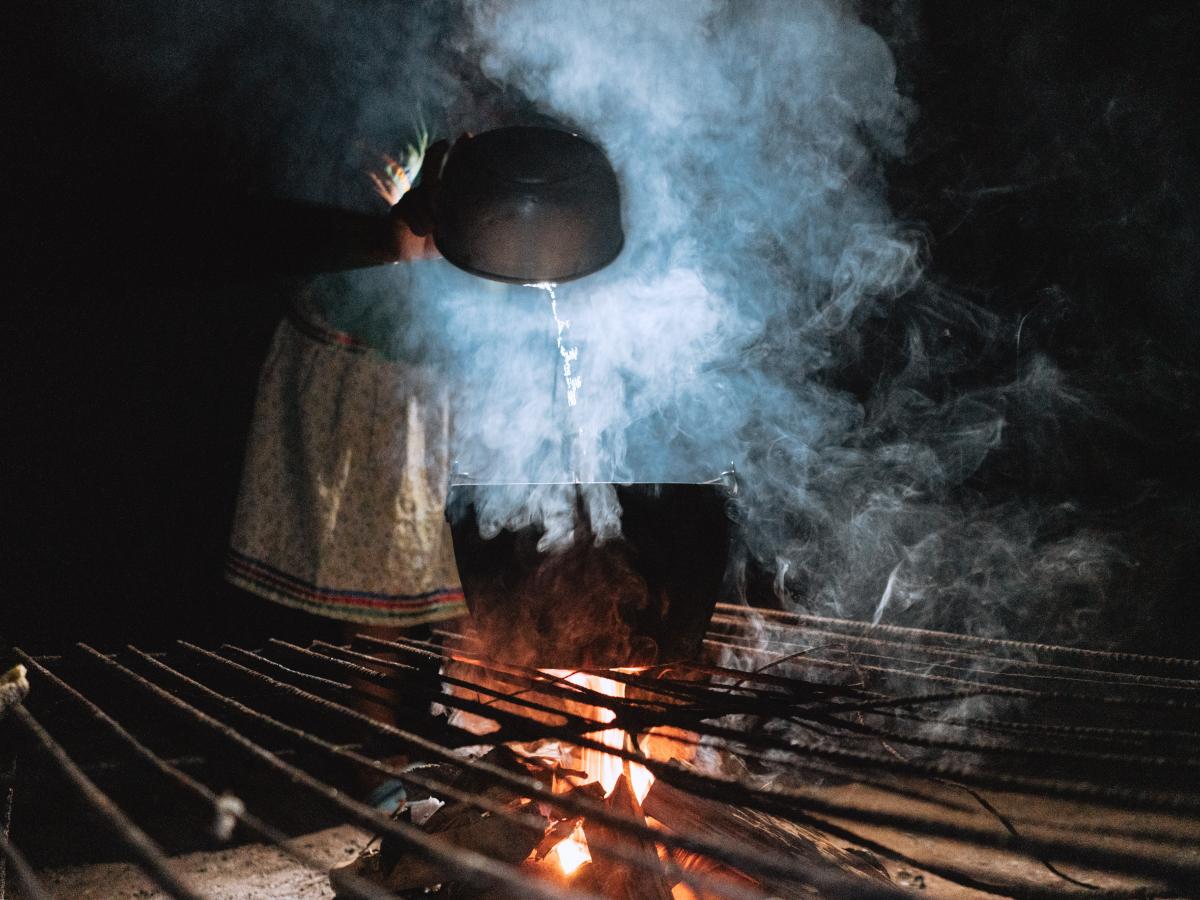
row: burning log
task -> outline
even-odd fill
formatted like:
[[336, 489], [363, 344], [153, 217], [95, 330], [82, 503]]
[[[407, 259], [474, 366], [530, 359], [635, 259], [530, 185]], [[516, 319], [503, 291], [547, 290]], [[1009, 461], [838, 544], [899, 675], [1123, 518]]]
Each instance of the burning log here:
[[[583, 830], [591, 845], [619, 846], [634, 851], [642, 857], [641, 865], [633, 865], [599, 849], [591, 850], [592, 862], [581, 869], [575, 883], [603, 896], [620, 900], [671, 900], [671, 886], [661, 866], [654, 842], [624, 834], [600, 822], [584, 821]], [[623, 773], [604, 803], [610, 811], [644, 819], [644, 813], [626, 777]]]
[[[517, 820], [501, 818], [464, 802], [450, 802], [438, 809], [422, 826], [429, 834], [436, 834], [449, 843], [513, 865], [519, 864], [528, 858], [545, 836], [547, 822], [537, 813], [537, 806], [504, 786], [482, 782], [469, 770], [464, 770], [452, 784], [454, 788], [504, 806], [521, 816]], [[397, 892], [433, 888], [446, 882], [446, 868], [422, 853], [412, 851], [395, 838], [385, 837], [378, 848], [364, 851], [358, 858], [331, 871], [330, 878], [336, 890], [348, 890], [346, 875], [358, 876]], [[499, 746], [485, 756], [484, 761], [524, 775], [528, 774], [511, 751]], [[454, 896], [479, 896], [480, 889], [455, 886]], [[411, 804], [406, 802], [395, 815], [409, 815]]]

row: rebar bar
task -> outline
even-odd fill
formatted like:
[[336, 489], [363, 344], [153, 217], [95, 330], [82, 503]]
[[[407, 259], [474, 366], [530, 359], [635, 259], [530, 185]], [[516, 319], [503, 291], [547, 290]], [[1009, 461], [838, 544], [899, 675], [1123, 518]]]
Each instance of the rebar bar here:
[[62, 747], [23, 706], [19, 705], [9, 712], [12, 719], [36, 745], [44, 756], [49, 758], [86, 807], [104, 821], [110, 831], [129, 851], [139, 866], [168, 895], [179, 900], [199, 900], [201, 895], [174, 873], [166, 854], [144, 831], [128, 818], [122, 810], [83, 773]]
[[468, 881], [498, 884], [523, 890], [526, 896], [554, 900], [566, 896], [575, 900], [596, 899], [585, 893], [558, 890], [520, 875], [513, 867], [466, 848], [446, 846], [444, 842], [405, 822], [391, 818], [380, 811], [348, 797], [295, 766], [289, 764], [226, 724], [182, 700], [112, 659], [106, 658], [85, 644], [79, 644], [81, 649], [146, 692], [182, 715], [193, 724], [202, 726], [265, 767], [339, 812], [363, 828], [387, 834], [427, 855]]
[[[801, 821], [812, 813], [935, 836], [962, 838], [983, 847], [1007, 848], [1011, 840], [1005, 835], [959, 822], [929, 821], [914, 815], [878, 811], [828, 800], [811, 791], [777, 788], [769, 790], [754, 788], [733, 779], [690, 771], [623, 749], [575, 738], [576, 744], [644, 765], [657, 777], [686, 791]], [[968, 769], [940, 764], [925, 765], [877, 757], [813, 743], [802, 747], [804, 751], [852, 763], [851, 770], [873, 765], [914, 774], [1057, 796], [1114, 800], [1132, 806], [1192, 808], [1196, 801], [1170, 794], [993, 774], [982, 777]], [[1065, 838], [1028, 839], [1030, 850], [1048, 857], [1085, 864], [1103, 863], [1117, 871], [1150, 872], [1168, 879], [1186, 882], [1200, 876], [1200, 865], [1165, 855], [1156, 856], [1109, 847], [1076, 844]], [[233, 662], [182, 641], [180, 645], [225, 666], [237, 666]], [[363, 717], [364, 723], [385, 734], [397, 730]], [[241, 667], [249, 676], [270, 682], [268, 677]], [[281, 682], [275, 685], [292, 693], [305, 693]], [[307, 695], [315, 702], [328, 703], [313, 695]]]
[[[1004, 664], [1020, 669], [1089, 676], [1106, 676], [1109, 680], [1140, 685], [1167, 686], [1180, 686], [1193, 690], [1200, 690], [1200, 679], [1150, 675], [1075, 665], [1054, 664], [1013, 655], [1000, 655], [959, 648], [951, 648], [912, 641], [904, 641], [806, 626], [799, 633], [805, 637], [812, 636], [835, 640], [839, 644], [891, 647], [946, 658], [973, 659]], [[741, 630], [746, 621], [738, 617], [717, 615], [713, 619], [713, 625]]]
[[[535, 780], [523, 778], [481, 761], [464, 759], [449, 749], [416, 734], [372, 719], [357, 711], [337, 704], [240, 665], [202, 648], [180, 641], [178, 645], [203, 659], [239, 671], [252, 680], [331, 712], [380, 734], [394, 737], [430, 758], [469, 770], [485, 779], [556, 808], [600, 821], [616, 829], [670, 846], [702, 854], [748, 871], [823, 883], [833, 891], [841, 883], [834, 875], [798, 865], [794, 861], [752, 854], [692, 835], [670, 835], [647, 829], [644, 823], [610, 812], [601, 805], [570, 795], [552, 793]], [[636, 761], [645, 759], [606, 745], [592, 742], [584, 745], [616, 756], [629, 756]], [[268, 718], [246, 707], [246, 711], [261, 722]], [[209, 691], [227, 704], [237, 702]], [[445, 790], [446, 784], [434, 783], [433, 788]], [[166, 666], [160, 661], [153, 661], [160, 668]], [[411, 773], [401, 776], [413, 780]], [[196, 681], [193, 686], [204, 688]]]
[[[439, 629], [452, 650], [428, 641], [357, 636], [351, 648], [317, 640], [306, 646], [274, 639], [258, 650], [225, 643], [217, 653], [183, 641], [167, 654], [127, 648], [131, 664], [81, 644], [82, 659], [109, 674], [89, 694], [112, 683], [171, 711], [201, 740], [232, 749], [340, 818], [398, 841], [467, 880], [498, 883], [525, 896], [561, 896], [562, 888], [483, 855], [472, 856], [434, 835], [353, 800], [311, 772], [373, 772], [499, 818], [508, 825], [536, 828], [544, 819], [454, 785], [453, 771], [563, 814], [603, 823], [615, 833], [666, 848], [663, 866], [672, 880], [749, 900], [762, 900], [762, 892], [685, 872], [673, 861], [676, 850], [696, 853], [751, 876], [802, 881], [830, 896], [894, 897], [894, 889], [808, 861], [646, 824], [581, 795], [555, 793], [536, 779], [461, 754], [455, 746], [553, 740], [643, 766], [670, 788], [720, 804], [771, 814], [904, 860], [862, 827], [889, 829], [1153, 880], [1177, 892], [1200, 880], [1200, 864], [1186, 850], [1200, 831], [1200, 762], [1192, 743], [1200, 737], [1199, 705], [1186, 700], [1200, 688], [1198, 662], [1008, 641], [720, 605], [706, 644], [713, 657], [631, 672], [596, 672], [625, 685], [629, 695], [615, 698], [537, 669], [483, 658], [471, 634]], [[21, 653], [29, 669], [65, 700], [78, 721], [211, 813], [221, 796], [149, 746], [52, 668]], [[1055, 819], [1055, 805], [1023, 811], [1022, 829], [1002, 817], [1005, 830], [979, 825], [980, 808], [952, 797], [942, 778], [982, 799], [981, 789], [1008, 792], [1010, 810], [1025, 795], [1120, 807], [1134, 817], [1125, 824]], [[807, 774], [777, 782], [685, 766], [643, 753], [636, 741], [612, 748], [598, 738], [609, 729], [657, 734], [680, 752], [719, 754], [760, 770]], [[12, 721], [94, 812], [116, 815], [74, 782], [87, 776], [28, 709]], [[926, 870], [981, 890], [1033, 898], [1063, 894], [1033, 885], [996, 885], [964, 866], [926, 862]], [[240, 827], [310, 869], [322, 867], [261, 816], [244, 810], [235, 816]], [[490, 719], [500, 730], [480, 737], [427, 713], [431, 703]], [[415, 772], [376, 757], [384, 743], [443, 767]], [[6, 834], [0, 834], [0, 871], [36, 878]], [[633, 866], [648, 867], [647, 859], [599, 833], [594, 850]], [[392, 703], [393, 691], [406, 727], [384, 724], [354, 706]], [[875, 794], [832, 794], [818, 784], [823, 779], [854, 781]], [[153, 842], [132, 852], [142, 868], [170, 864]], [[380, 886], [349, 876], [342, 883], [372, 900], [390, 895]], [[719, 663], [749, 655], [765, 664], [764, 671], [746, 671]], [[906, 696], [896, 688], [908, 682], [946, 687]], [[983, 712], [955, 703], [992, 697]], [[1118, 892], [1079, 890], [1071, 895], [1108, 898]], [[751, 632], [759, 614], [768, 621], [764, 637]], [[847, 683], [866, 674], [872, 689]], [[0, 786], [11, 795], [16, 780], [9, 776]], [[132, 839], [105, 817], [117, 837]]]
[[1200, 671], [1200, 659], [1168, 657], [1076, 647], [963, 634], [904, 626], [872, 623], [767, 609], [753, 609], [735, 604], [717, 603], [716, 610], [741, 616], [758, 616], [804, 626], [811, 624], [845, 629], [855, 633], [884, 633], [952, 644], [998, 647], [1021, 651], [1087, 659], [1117, 666], [1143, 666]]
[[[223, 803], [221, 796], [196, 779], [188, 775], [152, 751], [123, 726], [75, 688], [38, 661], [18, 648], [13, 652], [34, 672], [83, 710], [88, 717], [100, 724], [115, 737], [136, 757], [199, 802], [215, 821], [219, 815], [230, 815], [251, 833], [307, 868], [324, 873], [326, 867], [313, 857], [293, 847], [283, 833], [237, 804]], [[361, 900], [386, 900], [394, 895], [367, 880], [351, 876], [346, 880], [348, 885]]]

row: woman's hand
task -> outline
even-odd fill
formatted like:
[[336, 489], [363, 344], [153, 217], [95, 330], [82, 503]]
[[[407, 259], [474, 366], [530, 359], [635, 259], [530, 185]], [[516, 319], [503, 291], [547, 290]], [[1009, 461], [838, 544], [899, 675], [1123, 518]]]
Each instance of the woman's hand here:
[[[436, 258], [440, 255], [435, 246], [433, 236], [436, 230], [435, 211], [442, 169], [446, 158], [452, 147], [448, 140], [442, 139], [430, 146], [426, 153], [414, 187], [403, 195], [392, 208], [390, 215], [393, 226], [398, 261]], [[454, 143], [469, 139], [470, 135], [464, 134]]]

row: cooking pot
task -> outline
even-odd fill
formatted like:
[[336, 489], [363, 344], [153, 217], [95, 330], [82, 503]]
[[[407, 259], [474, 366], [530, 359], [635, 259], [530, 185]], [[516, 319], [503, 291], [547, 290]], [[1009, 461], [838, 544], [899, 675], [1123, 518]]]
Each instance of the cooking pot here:
[[487, 132], [456, 142], [443, 167], [433, 213], [437, 224], [434, 242], [444, 258], [460, 268], [486, 278], [511, 283], [564, 282], [596, 272], [615, 259], [623, 245], [619, 188], [614, 170], [600, 148], [574, 133], [543, 127], [513, 126]]
[[[461, 484], [450, 487], [446, 509], [465, 598], [486, 653], [493, 658], [543, 668], [606, 668], [649, 665], [692, 658], [698, 654], [723, 582], [730, 544], [732, 484], [720, 480], [706, 483], [572, 484], [554, 485]], [[511, 505], [512, 498], [549, 489], [574, 507], [574, 535], [565, 546], [545, 546], [545, 527], [534, 525], [498, 530], [480, 520], [496, 501]], [[619, 503], [620, 533], [597, 538], [587, 507], [598, 491]]]

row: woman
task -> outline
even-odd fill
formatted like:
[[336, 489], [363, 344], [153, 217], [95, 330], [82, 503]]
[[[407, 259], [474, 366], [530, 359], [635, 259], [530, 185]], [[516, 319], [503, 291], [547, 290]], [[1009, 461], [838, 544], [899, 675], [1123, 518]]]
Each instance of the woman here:
[[[375, 316], [361, 334], [348, 324], [347, 309], [354, 309], [354, 281], [319, 278], [279, 326], [261, 374], [225, 575], [235, 585], [271, 601], [350, 624], [349, 632], [369, 630], [378, 635], [455, 618], [466, 613], [442, 508], [451, 468], [449, 450], [451, 419], [448, 387], [437, 371], [417, 358], [408, 358], [390, 333], [402, 327], [403, 297], [388, 298], [395, 316]], [[392, 168], [393, 210], [386, 239], [391, 262], [436, 258], [430, 209], [448, 144], [442, 140], [424, 153], [410, 152], [408, 166]], [[419, 170], [424, 174], [416, 188], [404, 190]]]

